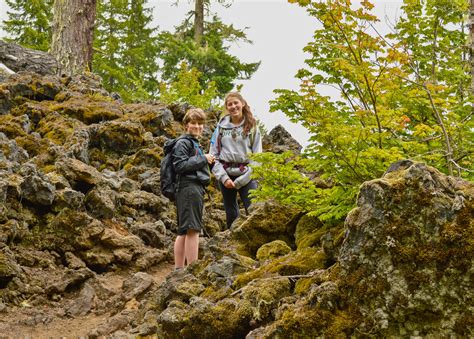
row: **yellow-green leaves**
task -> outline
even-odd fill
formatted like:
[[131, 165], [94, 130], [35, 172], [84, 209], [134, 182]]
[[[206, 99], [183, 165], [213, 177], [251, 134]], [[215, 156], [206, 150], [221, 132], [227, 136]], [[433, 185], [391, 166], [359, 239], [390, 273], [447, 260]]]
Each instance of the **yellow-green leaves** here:
[[[404, 158], [410, 158], [428, 163], [445, 172], [473, 179], [474, 128], [472, 118], [473, 97], [470, 88], [469, 66], [465, 46], [467, 37], [463, 26], [467, 11], [466, 1], [431, 0], [423, 1], [404, 1], [404, 12], [392, 34], [382, 36], [372, 28], [378, 20], [371, 12], [374, 4], [363, 0], [358, 7], [347, 0], [306, 2], [308, 12], [323, 26], [314, 32], [313, 38], [304, 49], [309, 55], [306, 61], [307, 66], [297, 72], [296, 77], [300, 82], [298, 90], [275, 90], [276, 99], [271, 102], [271, 111], [282, 111], [293, 121], [302, 123], [311, 133], [311, 143], [306, 149], [305, 155], [300, 158], [263, 156], [260, 160], [266, 165], [256, 171], [261, 180], [261, 191], [255, 194], [261, 197], [274, 197], [281, 202], [295, 204], [327, 221], [341, 218], [354, 202], [355, 193], [362, 182], [381, 176], [392, 162]], [[294, 172], [308, 167], [309, 162], [313, 172], [317, 171], [320, 177], [332, 184], [330, 188], [318, 188]], [[327, 87], [335, 90], [328, 96]], [[289, 1], [295, 3], [302, 5], [301, 1]]]

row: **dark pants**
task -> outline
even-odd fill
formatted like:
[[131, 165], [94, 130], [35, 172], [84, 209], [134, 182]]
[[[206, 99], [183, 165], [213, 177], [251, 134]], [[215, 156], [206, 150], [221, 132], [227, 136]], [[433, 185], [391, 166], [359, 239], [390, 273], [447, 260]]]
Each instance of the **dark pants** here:
[[[251, 200], [249, 196], [249, 190], [257, 188], [257, 183], [252, 179], [248, 184], [242, 187], [238, 190], [233, 188], [229, 189], [224, 186], [220, 181], [219, 186], [223, 196], [223, 202], [226, 215], [226, 220], [227, 228], [230, 228], [235, 219], [239, 216], [239, 206], [237, 200], [237, 191], [239, 194], [243, 204], [247, 213], [249, 207], [251, 204]], [[235, 180], [235, 177], [231, 177], [232, 180]]]
[[191, 229], [199, 232], [202, 227], [202, 221], [204, 202], [204, 197], [205, 189], [199, 182], [191, 181], [188, 182], [182, 181], [179, 185], [176, 195], [176, 200], [178, 223], [178, 235], [185, 235], [189, 229]]

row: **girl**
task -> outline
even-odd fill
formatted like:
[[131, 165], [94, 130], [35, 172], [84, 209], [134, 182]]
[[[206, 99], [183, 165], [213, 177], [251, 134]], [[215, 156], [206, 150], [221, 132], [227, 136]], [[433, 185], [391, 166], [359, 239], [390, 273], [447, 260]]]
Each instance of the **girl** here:
[[198, 138], [202, 135], [206, 115], [202, 109], [189, 109], [183, 119], [186, 134], [180, 137], [173, 148], [172, 155], [172, 161], [177, 177], [176, 201], [178, 218], [178, 235], [174, 244], [175, 269], [180, 269], [198, 259], [199, 240], [199, 236], [202, 226], [202, 217], [203, 211], [205, 186], [209, 185], [210, 179], [210, 174], [208, 165], [213, 163], [215, 158], [210, 154], [204, 154], [201, 147], [198, 142]]
[[247, 213], [251, 202], [249, 195], [249, 190], [257, 188], [256, 182], [250, 178], [252, 170], [248, 165], [252, 163], [248, 157], [248, 153], [257, 153], [262, 152], [262, 145], [261, 136], [250, 108], [239, 92], [229, 92], [225, 98], [224, 106], [226, 114], [219, 122], [216, 129], [213, 134], [211, 141], [210, 153], [217, 159], [212, 170], [218, 181], [222, 193], [226, 217], [227, 228], [230, 228], [233, 222], [239, 215], [239, 207], [237, 201], [237, 192], [238, 192]]

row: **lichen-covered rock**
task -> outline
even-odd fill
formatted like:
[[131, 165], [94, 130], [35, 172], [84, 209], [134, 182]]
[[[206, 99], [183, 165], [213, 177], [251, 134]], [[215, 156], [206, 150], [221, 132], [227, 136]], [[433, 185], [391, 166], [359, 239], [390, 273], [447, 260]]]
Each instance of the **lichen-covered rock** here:
[[340, 253], [340, 261], [345, 281], [351, 281], [350, 297], [353, 302], [358, 301], [364, 321], [359, 328], [363, 331], [370, 331], [388, 336], [433, 335], [437, 336], [472, 335], [473, 327], [469, 328], [474, 297], [471, 278], [474, 252], [474, 184], [444, 175], [433, 168], [420, 163], [387, 174], [383, 178], [364, 183], [361, 188], [356, 207], [346, 219], [347, 234]]
[[15, 277], [21, 275], [21, 268], [17, 263], [12, 252], [8, 247], [4, 246], [3, 248], [0, 248], [0, 289], [5, 288], [10, 281]]
[[258, 260], [261, 260], [274, 259], [281, 256], [285, 255], [291, 252], [291, 248], [283, 241], [279, 240], [276, 240], [269, 243], [262, 245], [258, 250], [256, 256]]
[[108, 219], [113, 217], [116, 213], [118, 194], [113, 190], [106, 186], [104, 187], [96, 187], [89, 191], [85, 197], [85, 203], [89, 212], [94, 216], [98, 218], [103, 218]]
[[98, 129], [97, 134], [93, 142], [98, 144], [100, 149], [111, 154], [123, 155], [124, 154], [131, 154], [137, 151], [144, 146], [144, 135], [145, 131], [142, 125], [138, 122], [126, 121], [111, 121], [101, 124]]
[[275, 310], [281, 299], [291, 294], [291, 283], [289, 279], [285, 277], [273, 277], [271, 278], [255, 279], [244, 287], [242, 289], [241, 296], [244, 300], [249, 301], [252, 306], [253, 312], [253, 319], [257, 321], [266, 320], [271, 316], [271, 312]]
[[299, 220], [296, 226], [295, 235], [295, 242], [298, 249], [300, 249], [313, 246], [318, 245], [323, 234], [328, 231], [329, 226], [325, 227], [322, 223], [317, 217], [307, 215], [303, 215]]
[[56, 171], [65, 177], [69, 182], [72, 187], [79, 191], [86, 193], [94, 186], [104, 181], [99, 171], [95, 168], [86, 164], [79, 160], [70, 158], [62, 158], [55, 163]]
[[274, 240], [282, 240], [289, 244], [294, 244], [294, 234], [296, 225], [301, 215], [299, 211], [270, 202], [267, 202], [261, 206], [258, 206], [250, 215], [247, 219], [241, 219], [232, 227], [232, 236], [238, 243], [238, 249], [241, 253], [254, 256], [259, 247]]
[[37, 204], [46, 206], [51, 205], [54, 199], [55, 195], [55, 186], [50, 183], [43, 173], [39, 172], [34, 165], [26, 165], [21, 168], [21, 173], [23, 177], [23, 181], [20, 186], [21, 192], [21, 197], [29, 201], [34, 204]]

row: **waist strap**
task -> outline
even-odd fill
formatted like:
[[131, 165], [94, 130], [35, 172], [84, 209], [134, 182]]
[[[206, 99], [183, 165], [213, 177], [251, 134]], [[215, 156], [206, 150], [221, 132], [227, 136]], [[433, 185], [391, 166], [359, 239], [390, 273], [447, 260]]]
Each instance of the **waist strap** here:
[[227, 162], [220, 160], [218, 161], [223, 164], [223, 168], [225, 169], [230, 168], [239, 168], [241, 172], [243, 172], [245, 171], [245, 167], [249, 164], [247, 163], [235, 163]]

